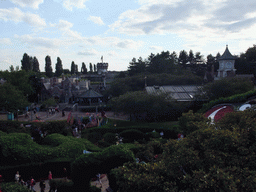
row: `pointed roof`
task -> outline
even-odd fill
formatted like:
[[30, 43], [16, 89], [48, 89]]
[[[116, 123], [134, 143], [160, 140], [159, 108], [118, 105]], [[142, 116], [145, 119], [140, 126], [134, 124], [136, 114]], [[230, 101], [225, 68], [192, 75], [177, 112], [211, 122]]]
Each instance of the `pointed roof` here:
[[218, 60], [234, 60], [237, 58], [231, 54], [228, 48], [228, 45], [226, 45], [226, 49], [222, 56], [218, 58], [220, 59]]
[[91, 89], [88, 90], [82, 93], [77, 97], [82, 98], [99, 98], [104, 96], [99, 93]]

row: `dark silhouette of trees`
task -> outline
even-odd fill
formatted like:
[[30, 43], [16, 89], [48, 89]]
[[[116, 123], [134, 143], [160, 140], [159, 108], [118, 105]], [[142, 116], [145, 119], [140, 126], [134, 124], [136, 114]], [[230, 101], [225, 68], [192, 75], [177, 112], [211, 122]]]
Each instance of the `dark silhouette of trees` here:
[[56, 69], [55, 72], [55, 76], [59, 77], [63, 72], [63, 68], [61, 59], [58, 57], [57, 56], [57, 61], [55, 69]]
[[76, 69], [76, 65], [75, 65], [74, 61], [72, 61], [71, 66], [71, 75], [75, 73]]
[[51, 59], [49, 55], [47, 55], [45, 59], [45, 73], [47, 77], [52, 77], [53, 75], [51, 63]]
[[82, 62], [81, 73], [83, 74], [87, 74], [87, 70], [86, 66], [84, 62]]
[[93, 68], [92, 63], [89, 64], [90, 72], [91, 73], [93, 73]]
[[39, 63], [37, 58], [35, 56], [33, 59], [33, 71], [36, 72], [40, 72]]
[[30, 63], [30, 59], [28, 54], [26, 53], [25, 52], [21, 61], [21, 69], [27, 71], [29, 71], [30, 67], [29, 68]]

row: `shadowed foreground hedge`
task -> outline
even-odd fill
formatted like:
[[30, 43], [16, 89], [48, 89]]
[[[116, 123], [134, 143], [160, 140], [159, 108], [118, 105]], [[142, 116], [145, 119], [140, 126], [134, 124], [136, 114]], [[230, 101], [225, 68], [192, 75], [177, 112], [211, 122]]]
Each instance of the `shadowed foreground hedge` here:
[[134, 154], [130, 150], [126, 148], [121, 145], [114, 145], [112, 146], [107, 148], [102, 151], [102, 152], [87, 154], [82, 155], [73, 162], [72, 167], [72, 179], [74, 183], [74, 186], [77, 186], [76, 191], [85, 191], [85, 190], [90, 188], [90, 180], [98, 173], [109, 173], [111, 169], [122, 165], [126, 162], [133, 161], [135, 160]]

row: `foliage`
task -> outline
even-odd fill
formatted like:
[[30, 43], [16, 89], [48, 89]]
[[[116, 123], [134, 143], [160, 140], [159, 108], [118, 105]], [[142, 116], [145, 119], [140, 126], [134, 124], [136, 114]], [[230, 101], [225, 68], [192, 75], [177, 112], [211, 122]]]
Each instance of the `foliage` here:
[[40, 72], [40, 69], [38, 60], [35, 56], [33, 59], [33, 71], [36, 72]]
[[209, 119], [205, 118], [201, 113], [193, 113], [193, 111], [191, 110], [187, 113], [183, 113], [181, 117], [179, 119], [179, 124], [180, 128], [186, 135], [191, 133], [199, 129], [203, 123], [204, 125], [208, 123], [209, 123]]
[[[194, 122], [199, 128], [195, 131], [190, 133], [182, 141], [170, 140], [165, 144], [159, 161], [153, 162], [152, 161], [145, 164], [137, 163], [128, 163], [123, 166], [111, 171], [110, 178], [110, 186], [117, 191], [209, 191], [253, 191], [256, 187], [256, 170], [254, 165], [256, 162], [256, 118], [255, 120], [256, 112], [251, 110], [237, 113], [229, 113], [215, 125], [210, 125], [205, 121], [198, 122], [199, 116], [190, 117], [192, 124]], [[155, 144], [151, 146], [159, 146]]]
[[8, 83], [4, 83], [6, 84], [0, 86], [0, 93], [1, 91], [0, 98], [0, 108], [4, 108], [7, 111], [11, 112], [15, 112], [18, 110], [22, 110], [26, 105], [27, 107], [28, 103], [25, 97], [23, 96], [22, 92], [12, 85]]
[[46, 100], [41, 104], [47, 107], [54, 106], [56, 106], [56, 100], [54, 98], [50, 98]]
[[81, 73], [83, 74], [87, 74], [87, 70], [86, 66], [84, 62], [82, 62]]
[[249, 80], [244, 80], [232, 78], [232, 79], [225, 78], [220, 80], [212, 82], [207, 84], [202, 88], [205, 93], [205, 96], [212, 100], [218, 99], [222, 97], [228, 97], [237, 94], [241, 94], [249, 91], [253, 89], [253, 85], [251, 81]]
[[102, 150], [85, 139], [78, 139], [71, 136], [65, 136], [58, 134], [52, 134], [47, 136], [43, 141], [44, 145], [40, 145], [36, 143], [32, 140], [30, 135], [23, 133], [11, 133], [7, 135], [0, 135], [0, 146], [2, 151], [0, 160], [2, 164], [14, 165], [18, 165], [23, 163], [38, 162], [43, 162], [50, 159], [63, 158], [76, 158], [82, 154], [83, 150], [96, 151]]
[[203, 79], [194, 75], [190, 72], [185, 70], [180, 74], [170, 74], [166, 73], [158, 74], [147, 74], [145, 79], [145, 74], [140, 74], [123, 78], [116, 79], [111, 83], [111, 87], [108, 91], [108, 93], [115, 97], [122, 95], [130, 91], [142, 91], [145, 87], [145, 80], [146, 82], [147, 86], [160, 85], [158, 86], [167, 85], [190, 85], [201, 84]]
[[29, 96], [33, 91], [31, 84], [29, 82], [29, 77], [35, 73], [31, 72], [27, 72], [24, 70], [20, 70], [22, 71], [7, 72], [9, 71], [0, 72], [1, 77], [6, 79], [8, 83], [9, 83], [14, 86], [23, 93], [24, 96]]
[[56, 69], [55, 74], [56, 77], [59, 77], [63, 72], [63, 68], [61, 59], [58, 57], [57, 56], [57, 61], [55, 69]]
[[23, 58], [21, 61], [21, 69], [27, 71], [32, 70], [32, 66], [30, 64], [30, 58], [28, 54], [26, 53], [24, 53]]
[[229, 97], [222, 97], [218, 99], [213, 100], [208, 103], [204, 104], [203, 107], [197, 112], [201, 112], [203, 113], [210, 109], [214, 106], [218, 104], [229, 103], [235, 103], [246, 102], [249, 98], [254, 96], [256, 95], [256, 91], [254, 90], [250, 90], [252, 91], [249, 91], [245, 93], [233, 95]]
[[166, 94], [155, 95], [146, 93], [141, 91], [136, 91], [138, 92], [129, 92], [116, 98], [113, 98], [111, 102], [112, 108], [117, 111], [121, 111], [127, 114], [134, 116], [135, 120], [159, 121], [164, 120], [173, 120], [177, 118], [177, 116], [179, 116], [186, 106], [182, 106], [182, 104], [180, 104], [176, 103], [169, 98]]
[[74, 185], [72, 181], [68, 180], [67, 181], [62, 179], [53, 179], [49, 181], [49, 185], [52, 186], [56, 186], [56, 187], [58, 191], [59, 192], [67, 192], [72, 191], [74, 186], [72, 185]]
[[51, 63], [51, 59], [49, 55], [47, 55], [45, 59], [45, 75], [48, 77], [52, 77], [53, 75]]
[[144, 138], [144, 134], [140, 131], [135, 129], [128, 129], [130, 130], [126, 130], [120, 133], [119, 136], [122, 137], [123, 137], [123, 141], [124, 143], [128, 142], [128, 143], [132, 142], [136, 140], [139, 140]]
[[2, 183], [1, 186], [1, 191], [4, 192], [30, 192], [31, 190], [26, 187], [16, 183], [12, 182], [10, 183]]
[[117, 139], [116, 138], [116, 134], [112, 133], [107, 133], [103, 135], [103, 137], [104, 141], [112, 144], [115, 144]]
[[87, 189], [89, 189], [90, 183], [90, 179], [99, 173], [109, 173], [112, 168], [123, 165], [123, 163], [130, 161], [134, 161], [134, 156], [132, 152], [121, 145], [114, 145], [105, 149], [101, 152], [97, 153], [86, 154], [82, 155], [73, 162], [72, 167], [72, 179], [74, 183], [80, 190], [83, 191]]

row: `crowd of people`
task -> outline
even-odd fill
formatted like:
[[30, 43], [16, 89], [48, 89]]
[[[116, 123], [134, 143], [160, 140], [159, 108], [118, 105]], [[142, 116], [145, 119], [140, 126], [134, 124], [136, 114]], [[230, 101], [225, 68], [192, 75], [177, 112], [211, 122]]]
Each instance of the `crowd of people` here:
[[[35, 188], [36, 183], [35, 179], [31, 176], [27, 181], [24, 181], [19, 172], [20, 171], [17, 171], [14, 178], [15, 182], [16, 183], [28, 188], [29, 189], [34, 192], [36, 191]], [[40, 179], [39, 185], [40, 189], [41, 192], [45, 192], [46, 187], [46, 183], [45, 180]], [[57, 188], [54, 182], [50, 187], [49, 192], [56, 192], [57, 190]], [[67, 180], [67, 169], [65, 168], [63, 168], [63, 179], [66, 180]], [[50, 170], [48, 175], [49, 185], [50, 183], [50, 182], [53, 178], [52, 172]]]

